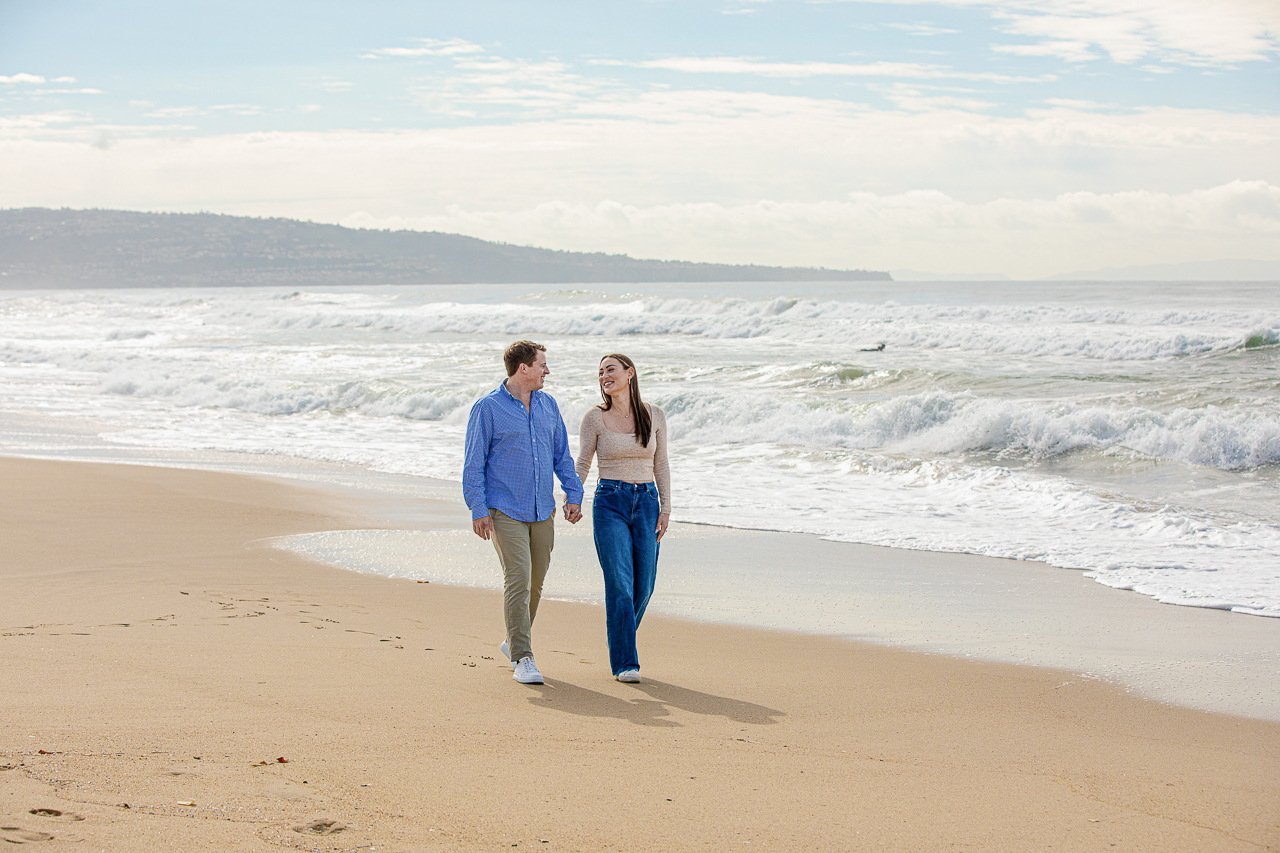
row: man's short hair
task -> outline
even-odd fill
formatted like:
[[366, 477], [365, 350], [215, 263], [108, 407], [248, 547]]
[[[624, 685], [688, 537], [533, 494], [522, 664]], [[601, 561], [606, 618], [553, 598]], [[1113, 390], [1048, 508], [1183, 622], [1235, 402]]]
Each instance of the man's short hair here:
[[545, 352], [545, 346], [528, 340], [523, 340], [512, 343], [504, 353], [504, 363], [509, 377], [515, 374], [521, 365], [527, 365], [532, 366], [535, 362], [539, 351]]

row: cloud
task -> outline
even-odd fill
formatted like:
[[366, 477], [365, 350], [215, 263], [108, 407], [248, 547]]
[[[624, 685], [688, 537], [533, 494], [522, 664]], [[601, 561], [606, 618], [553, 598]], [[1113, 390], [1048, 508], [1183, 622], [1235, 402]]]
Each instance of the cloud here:
[[1261, 248], [1280, 235], [1280, 187], [1259, 181], [1239, 181], [1209, 189], [1173, 194], [1139, 191], [1109, 194], [1069, 193], [1053, 198], [965, 203], [938, 191], [922, 190], [893, 195], [856, 193], [844, 200], [813, 202], [762, 201], [734, 206], [706, 203], [639, 207], [606, 200], [592, 206], [550, 202], [519, 211], [476, 211], [454, 205], [441, 214], [419, 217], [376, 217], [358, 212], [342, 219], [344, 226], [443, 231], [517, 243], [575, 250], [622, 252], [637, 256], [742, 263], [823, 265], [830, 267], [889, 268], [914, 264], [957, 272], [982, 271], [992, 249], [999, 249], [1003, 272], [1036, 278], [1076, 268], [1084, 244], [1089, 262], [1124, 264], [1223, 257], [1243, 251], [1280, 259], [1280, 251]]
[[118, 136], [114, 133], [106, 129], [101, 129], [90, 144], [94, 148], [105, 151], [108, 150], [118, 142]]
[[166, 119], [183, 118], [220, 112], [246, 116], [260, 115], [264, 112], [261, 106], [244, 104], [222, 104], [205, 107], [200, 107], [188, 105], [183, 106], [158, 108], [144, 114], [145, 117]]
[[1039, 37], [1044, 40], [1032, 45], [1011, 45], [997, 46], [996, 51], [1028, 55], [1056, 55], [1071, 61], [1086, 61], [1099, 58], [1092, 50], [1095, 45], [1118, 62], [1131, 64], [1158, 50], [1152, 38], [1151, 21], [1140, 15], [1125, 12], [1117, 14], [1089, 14], [1073, 15], [1043, 14], [1029, 15], [1015, 14], [1007, 15], [1007, 23], [1002, 29], [1009, 34]]
[[554, 58], [535, 61], [508, 58], [491, 54], [479, 45], [459, 38], [441, 40], [413, 39], [423, 46], [384, 48], [366, 54], [364, 58], [413, 57], [432, 57], [448, 61], [443, 67], [438, 63], [418, 63], [413, 67], [425, 69], [420, 75], [408, 81], [406, 89], [411, 101], [432, 114], [461, 118], [517, 118], [526, 120], [575, 113], [593, 97], [619, 88], [615, 82], [589, 78], [571, 71], [568, 64]]
[[911, 35], [922, 36], [930, 36], [950, 34], [956, 34], [961, 32], [957, 30], [939, 27], [928, 23], [919, 24], [897, 23], [887, 23], [883, 26], [904, 31]]
[[[1178, 202], [1193, 187], [1230, 187], [1237, 177], [1280, 187], [1280, 117], [1214, 110], [1123, 108], [1081, 100], [1046, 102], [1017, 116], [983, 110], [982, 97], [962, 87], [922, 81], [877, 81], [902, 108], [885, 109], [838, 99], [697, 88], [628, 89], [609, 81], [584, 79], [556, 60], [532, 63], [475, 54], [449, 58], [450, 74], [417, 78], [413, 97], [496, 116], [434, 129], [249, 133], [176, 137], [173, 126], [103, 130], [81, 113], [8, 116], [0, 125], [0, 207], [26, 205], [206, 210], [336, 221], [362, 210], [380, 221], [398, 218], [511, 242], [699, 260], [1049, 274], [1065, 269], [1141, 264], [1170, 258], [1261, 257], [1277, 236], [1254, 222], [1269, 222], [1268, 192], [1223, 191], [1241, 211], [1235, 233], [1210, 226], [1225, 220], [1191, 213], [1212, 207], [1209, 195]], [[1156, 209], [1155, 223], [1181, 203], [1204, 232], [1137, 230], [1122, 203]], [[166, 107], [156, 114], [172, 123], [212, 107]], [[251, 104], [220, 104], [223, 110], [255, 110]], [[604, 228], [603, 216], [624, 226]], [[688, 232], [662, 222], [686, 222]]]
[[429, 48], [381, 48], [373, 51], [369, 54], [363, 55], [362, 58], [401, 57], [412, 57], [437, 54], [437, 52]]
[[1084, 41], [1097, 46], [1117, 62], [1131, 64], [1152, 57], [1193, 64], [1225, 64], [1273, 59], [1280, 50], [1280, 5], [1266, 0], [1166, 0], [1157, 4], [1138, 0], [1071, 0], [1067, 4], [1036, 3], [1033, 14], [1012, 13], [1008, 18], [1009, 33], [1044, 37], [1050, 40]]
[[32, 90], [32, 94], [44, 95], [47, 94], [103, 94], [102, 90], [94, 88], [80, 88], [78, 89], [42, 89]]
[[[984, 68], [910, 54], [885, 63], [846, 57], [784, 61], [750, 55], [513, 59], [466, 39], [412, 39], [366, 53], [403, 79], [399, 101], [420, 107], [422, 114], [384, 115], [398, 130], [177, 134], [177, 124], [201, 116], [266, 114], [261, 106], [239, 103], [158, 106], [134, 101], [153, 123], [147, 127], [110, 127], [81, 112], [51, 110], [0, 118], [0, 206], [25, 204], [211, 210], [336, 221], [362, 210], [376, 222], [403, 221], [515, 242], [689, 259], [1041, 273], [1200, 256], [1259, 256], [1275, 249], [1274, 188], [1280, 185], [1280, 114], [1209, 109], [1140, 108], [1085, 100], [1098, 88], [1016, 90], [1034, 105], [1017, 112], [997, 104], [999, 85], [1054, 79], [1019, 75], [1018, 55], [1048, 57], [1088, 66], [1114, 61], [1133, 65], [1132, 80], [1183, 66], [1277, 60], [1280, 3], [1231, 0], [940, 0], [933, 6], [960, 6], [991, 16], [997, 61]], [[0, 77], [10, 105], [22, 103], [36, 74]], [[345, 91], [364, 78], [326, 79], [316, 73], [313, 90]], [[896, 26], [921, 37], [948, 35], [929, 21]], [[282, 102], [271, 113], [299, 116], [319, 105]], [[904, 2], [897, 21], [913, 21], [918, 4]], [[765, 9], [763, 4], [722, 3], [722, 11]]]
[[672, 57], [662, 59], [626, 62], [618, 60], [592, 60], [592, 64], [667, 70], [696, 74], [733, 74], [785, 78], [807, 78], [823, 76], [884, 77], [926, 79], [961, 79], [982, 80], [1005, 83], [1040, 82], [1049, 78], [1039, 77], [1021, 77], [985, 72], [965, 72], [943, 66], [882, 61], [858, 64], [809, 61], [805, 62], [774, 62], [745, 57]]
[[413, 40], [421, 43], [421, 47], [400, 47], [380, 48], [363, 55], [362, 58], [410, 57], [433, 56], [457, 56], [484, 53], [483, 47], [459, 38], [440, 40], [422, 38]]
[[21, 115], [0, 116], [0, 139], [7, 137], [23, 137], [34, 131], [42, 131], [74, 125], [81, 125], [88, 121], [89, 116], [79, 111], [64, 110], [55, 112]]
[[415, 79], [407, 88], [414, 101], [432, 112], [467, 117], [504, 115], [528, 119], [555, 116], [566, 116], [593, 109], [599, 99], [619, 90], [618, 85], [606, 80], [596, 80], [571, 72], [567, 64], [554, 59], [536, 62], [489, 56], [460, 56], [454, 58], [454, 66], [446, 73], [432, 74]]
[[[1039, 0], [938, 0], [946, 5], [989, 10], [996, 18], [998, 28], [1006, 34], [1034, 40], [1027, 43], [998, 45], [997, 52], [1027, 56], [1056, 56], [1075, 63], [1103, 58], [1103, 54], [1124, 65], [1151, 59], [1195, 65], [1225, 66], [1240, 62], [1273, 61], [1280, 56], [1280, 3], [1268, 0]], [[898, 0], [869, 0], [895, 4]]]
[[[1186, 109], [1110, 109], [1089, 103], [1045, 104], [1020, 115], [983, 114], [927, 99], [967, 98], [965, 91], [916, 86], [898, 86], [895, 95], [921, 99], [920, 110], [879, 109], [838, 100], [742, 92], [678, 89], [616, 94], [549, 111], [548, 119], [511, 124], [499, 121], [431, 130], [297, 132], [254, 134], [253, 157], [247, 157], [246, 134], [211, 136], [188, 142], [208, 153], [189, 165], [192, 193], [205, 198], [204, 176], [215, 177], [216, 194], [230, 202], [241, 192], [256, 198], [254, 182], [240, 176], [284, 168], [272, 177], [274, 197], [342, 200], [354, 194], [385, 195], [387, 206], [468, 197], [474, 203], [527, 206], [553, 197], [576, 203], [610, 197], [638, 205], [702, 199], [725, 203], [752, 198], [812, 199], [857, 190], [894, 193], [924, 184], [968, 200], [1006, 195], [1053, 195], [1081, 188], [1107, 192], [1137, 187], [1171, 190], [1188, 185], [1217, 185], [1241, 176], [1280, 182], [1280, 116]], [[59, 143], [82, 144], [89, 137], [87, 115], [68, 112], [76, 121], [30, 120], [7, 135], [51, 156]], [[22, 155], [9, 164], [0, 156], [0, 171], [28, 171], [49, 184], [75, 189], [75, 165]], [[129, 181], [140, 189], [180, 190], [182, 185], [147, 181], [143, 139], [116, 146], [137, 155]], [[188, 106], [155, 111], [160, 119], [178, 120], [200, 114], [203, 108]], [[171, 158], [165, 140], [172, 128], [153, 129], [150, 143]], [[489, 93], [496, 99], [521, 96], [514, 87]], [[209, 161], [225, 162], [225, 172], [207, 170]]]
[[1109, 104], [1083, 99], [1049, 98], [1044, 101], [1045, 104], [1055, 107], [1061, 107], [1076, 111], [1119, 110], [1118, 104]]
[[950, 87], [943, 87], [903, 82], [899, 81], [889, 85], [873, 87], [899, 109], [917, 112], [930, 112], [950, 110], [979, 113], [997, 108], [998, 104], [975, 97], [970, 93]]
[[[933, 0], [939, 5], [985, 11], [994, 16], [998, 30], [1030, 41], [997, 45], [996, 52], [1024, 56], [1055, 56], [1071, 62], [1083, 62], [1107, 57], [1125, 65], [1152, 59], [1185, 64], [1227, 66], [1241, 62], [1274, 61], [1280, 57], [1280, 4], [1272, 0]], [[918, 0], [831, 0], [872, 5], [918, 7]]]
[[1051, 56], [1060, 58], [1070, 62], [1086, 62], [1100, 58], [1091, 48], [1091, 44], [1086, 41], [1073, 41], [1055, 40], [1032, 44], [1010, 45], [993, 45], [992, 49], [998, 53], [1004, 53], [1012, 55], [1038, 57]]
[[192, 116], [205, 114], [205, 111], [198, 107], [190, 106], [180, 106], [178, 107], [163, 107], [144, 114], [147, 118], [160, 118], [164, 119], [175, 118], [183, 118]]
[[259, 115], [263, 113], [263, 108], [257, 105], [241, 104], [223, 104], [210, 106], [209, 111], [226, 112], [237, 115]]

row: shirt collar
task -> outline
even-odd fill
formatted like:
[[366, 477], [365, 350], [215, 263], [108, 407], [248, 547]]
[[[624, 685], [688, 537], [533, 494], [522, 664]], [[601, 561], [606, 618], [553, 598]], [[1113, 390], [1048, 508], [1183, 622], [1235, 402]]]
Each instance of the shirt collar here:
[[[511, 394], [504, 381], [499, 386], [497, 390], [522, 407], [525, 405]], [[538, 397], [541, 391], [535, 389], [531, 392], [530, 409], [531, 409]]]

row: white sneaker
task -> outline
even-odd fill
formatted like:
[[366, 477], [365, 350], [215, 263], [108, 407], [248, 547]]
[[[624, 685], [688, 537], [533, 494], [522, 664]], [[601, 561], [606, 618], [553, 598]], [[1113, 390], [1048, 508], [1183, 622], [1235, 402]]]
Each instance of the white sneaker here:
[[526, 656], [515, 664], [514, 669], [513, 679], [518, 682], [524, 684], [540, 684], [544, 683], [542, 675], [538, 669], [532, 656]]
[[616, 677], [619, 682], [634, 684], [641, 682], [640, 672], [637, 668], [620, 672]]
[[[508, 658], [510, 661], [510, 649], [508, 641], [504, 640], [500, 645], [500, 650], [504, 657]], [[514, 668], [514, 661], [513, 666]]]

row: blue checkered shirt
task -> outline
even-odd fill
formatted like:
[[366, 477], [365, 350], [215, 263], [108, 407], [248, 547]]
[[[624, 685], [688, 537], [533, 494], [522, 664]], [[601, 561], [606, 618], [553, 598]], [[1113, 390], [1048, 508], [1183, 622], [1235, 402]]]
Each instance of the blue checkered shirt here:
[[544, 392], [533, 390], [529, 410], [508, 391], [504, 383], [474, 404], [469, 415], [464, 450], [463, 495], [474, 520], [488, 515], [491, 508], [499, 510], [514, 519], [526, 522], [542, 521], [554, 514], [556, 507], [551, 474], [557, 475], [569, 504], [582, 504], [583, 488], [574, 468], [574, 461], [569, 451], [567, 431], [555, 400]]

